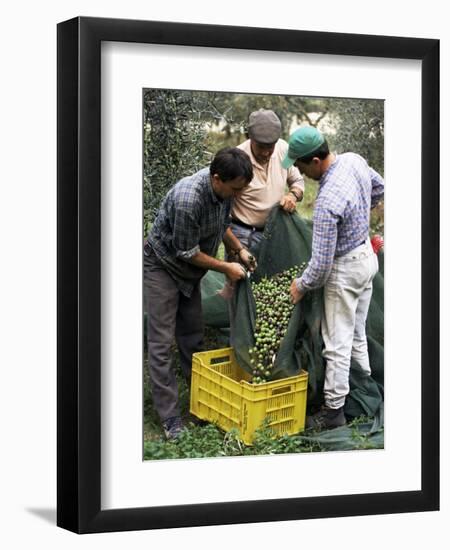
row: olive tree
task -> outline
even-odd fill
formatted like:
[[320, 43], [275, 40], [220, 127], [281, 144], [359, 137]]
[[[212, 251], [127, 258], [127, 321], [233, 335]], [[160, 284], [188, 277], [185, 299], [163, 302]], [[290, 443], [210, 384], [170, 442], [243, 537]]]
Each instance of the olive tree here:
[[197, 171], [208, 163], [210, 158], [204, 146], [206, 130], [202, 117], [203, 101], [197, 99], [195, 95], [190, 92], [171, 90], [151, 89], [144, 92], [144, 126], [143, 130], [144, 148], [144, 231], [145, 235], [153, 222], [160, 204], [169, 189], [180, 179]]
[[330, 144], [335, 151], [342, 152], [349, 151], [357, 153], [364, 157], [370, 165], [382, 175], [384, 171], [384, 102], [380, 100], [348, 99], [332, 99], [330, 103], [330, 110], [335, 130], [335, 134], [328, 136]]

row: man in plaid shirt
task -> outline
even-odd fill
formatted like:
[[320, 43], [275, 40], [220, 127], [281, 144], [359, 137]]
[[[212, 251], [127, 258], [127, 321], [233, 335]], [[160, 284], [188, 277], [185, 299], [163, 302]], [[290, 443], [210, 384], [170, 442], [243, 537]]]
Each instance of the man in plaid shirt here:
[[251, 270], [255, 268], [247, 251], [229, 229], [232, 197], [247, 186], [253, 177], [252, 164], [247, 154], [236, 148], [225, 148], [217, 153], [209, 167], [179, 181], [168, 193], [163, 201], [144, 247], [144, 280], [148, 326], [148, 363], [154, 405], [159, 415], [167, 438], [174, 439], [182, 432], [183, 425], [180, 415], [177, 380], [171, 364], [171, 347], [175, 338], [180, 353], [181, 369], [186, 379], [190, 382], [192, 354], [200, 350], [203, 336], [200, 284], [201, 278], [210, 269], [223, 273], [233, 282], [245, 277], [246, 272], [240, 263], [222, 261], [215, 258], [222, 240], [228, 250], [233, 250], [244, 266]]
[[355, 360], [367, 374], [371, 374], [367, 345], [365, 326], [372, 293], [372, 281], [378, 269], [378, 260], [372, 248], [369, 238], [370, 210], [384, 197], [384, 183], [382, 177], [359, 155], [352, 153], [337, 155], [330, 152], [325, 137], [314, 127], [301, 127], [290, 136], [288, 153], [282, 163], [286, 167], [294, 164], [302, 173], [320, 183], [314, 208], [312, 254], [309, 264], [300, 278], [293, 280], [290, 291], [292, 302], [298, 303], [308, 291], [324, 286], [324, 309], [321, 326], [326, 364], [324, 391], [325, 405], [321, 411], [307, 419], [307, 426], [332, 428], [345, 424], [344, 407], [346, 396], [349, 392], [349, 376], [351, 357]]

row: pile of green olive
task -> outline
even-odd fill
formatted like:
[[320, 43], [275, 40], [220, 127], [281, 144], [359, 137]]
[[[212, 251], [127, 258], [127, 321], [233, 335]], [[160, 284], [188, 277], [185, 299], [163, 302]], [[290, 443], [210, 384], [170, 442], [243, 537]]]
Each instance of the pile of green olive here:
[[257, 384], [264, 383], [271, 379], [272, 369], [283, 338], [286, 332], [294, 306], [290, 298], [290, 286], [293, 279], [299, 277], [305, 268], [307, 263], [303, 263], [268, 278], [262, 278], [259, 283], [251, 282], [252, 290], [256, 305], [255, 345], [249, 349], [252, 371], [252, 383]]

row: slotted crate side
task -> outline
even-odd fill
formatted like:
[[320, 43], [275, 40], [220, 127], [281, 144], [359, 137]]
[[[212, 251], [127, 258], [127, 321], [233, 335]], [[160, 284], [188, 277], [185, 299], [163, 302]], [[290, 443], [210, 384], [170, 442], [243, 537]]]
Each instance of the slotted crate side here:
[[[246, 443], [252, 441], [254, 432], [261, 425], [265, 418], [269, 418], [269, 426], [277, 436], [294, 434], [303, 430], [306, 410], [306, 386], [301, 379], [296, 390], [291, 389], [297, 385], [291, 382], [287, 387], [291, 388], [287, 393], [273, 397], [263, 398], [248, 400], [244, 396], [244, 402], [249, 412], [244, 418], [243, 423], [243, 439]], [[300, 374], [303, 379], [304, 375]], [[266, 393], [270, 393], [269, 389]]]
[[215, 422], [221, 427], [228, 430], [232, 427], [239, 425], [240, 420], [241, 398], [236, 393], [225, 388], [220, 384], [209, 384], [205, 378], [201, 378], [199, 385], [198, 400], [197, 398], [198, 408], [198, 412], [201, 418]]
[[298, 375], [283, 379], [255, 385], [249, 384], [243, 384], [243, 396], [250, 401], [267, 401], [267, 400], [290, 395], [307, 390], [307, 384], [308, 376], [307, 372], [302, 370]]
[[[217, 424], [223, 429], [227, 431], [234, 427], [240, 429], [241, 413], [241, 393], [242, 389], [240, 383], [232, 379], [238, 376], [239, 367], [233, 363], [234, 355], [232, 348], [228, 348], [221, 350], [215, 350], [211, 352], [202, 352], [202, 354], [194, 354], [193, 361], [193, 371], [191, 393], [191, 412], [200, 418]], [[230, 361], [224, 360], [219, 363], [211, 364], [214, 360], [227, 357], [228, 354]]]

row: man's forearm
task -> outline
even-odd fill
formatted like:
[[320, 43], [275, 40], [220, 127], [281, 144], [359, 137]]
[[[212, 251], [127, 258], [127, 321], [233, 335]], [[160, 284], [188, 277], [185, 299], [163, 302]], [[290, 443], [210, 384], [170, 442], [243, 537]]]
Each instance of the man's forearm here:
[[237, 237], [233, 234], [231, 229], [229, 226], [223, 236], [223, 241], [227, 251], [233, 250], [237, 251], [241, 249], [243, 247], [241, 243]]
[[228, 264], [226, 262], [217, 259], [205, 253], [200, 251], [193, 256], [189, 259], [189, 263], [206, 270], [211, 270], [223, 273], [226, 273]]
[[235, 282], [246, 277], [246, 271], [239, 263], [233, 262], [224, 262], [208, 255], [202, 252], [198, 252], [188, 262], [206, 270], [212, 269], [211, 270], [223, 273], [230, 281]]

